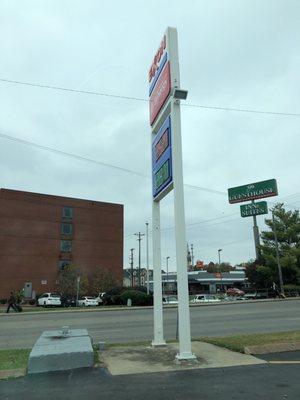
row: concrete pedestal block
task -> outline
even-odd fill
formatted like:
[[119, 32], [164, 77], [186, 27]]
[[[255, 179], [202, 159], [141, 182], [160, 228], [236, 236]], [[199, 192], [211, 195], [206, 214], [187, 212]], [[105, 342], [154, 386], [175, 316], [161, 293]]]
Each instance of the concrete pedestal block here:
[[92, 367], [94, 362], [94, 354], [91, 339], [86, 329], [73, 329], [68, 335], [63, 337], [61, 331], [47, 331], [42, 334], [35, 344], [29, 356], [28, 369], [28, 374], [41, 373], [41, 372], [58, 371], [80, 368], [87, 367]]

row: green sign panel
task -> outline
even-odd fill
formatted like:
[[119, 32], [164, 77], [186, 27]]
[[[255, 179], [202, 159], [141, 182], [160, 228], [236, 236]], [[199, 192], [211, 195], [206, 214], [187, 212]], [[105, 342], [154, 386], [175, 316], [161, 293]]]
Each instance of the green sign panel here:
[[268, 180], [241, 186], [228, 189], [228, 194], [230, 204], [241, 202], [258, 199], [268, 197], [274, 196], [278, 195], [277, 184], [275, 179]]
[[155, 187], [158, 188], [164, 184], [169, 178], [170, 177], [169, 168], [169, 160], [167, 160], [156, 173], [155, 176]]
[[267, 202], [265, 201], [260, 201], [262, 202], [250, 203], [252, 204], [241, 205], [240, 208], [241, 215], [242, 217], [246, 217], [258, 215], [266, 214], [268, 213], [268, 209]]

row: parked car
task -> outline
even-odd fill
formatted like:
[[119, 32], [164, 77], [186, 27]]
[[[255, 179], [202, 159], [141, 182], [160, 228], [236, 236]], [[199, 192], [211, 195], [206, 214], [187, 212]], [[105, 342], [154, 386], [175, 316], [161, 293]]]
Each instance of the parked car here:
[[102, 293], [99, 293], [97, 297], [96, 296], [96, 300], [98, 301], [98, 304], [99, 306], [103, 304], [103, 297], [106, 293], [104, 292], [100, 292]]
[[170, 304], [178, 304], [178, 300], [177, 296], [164, 296], [163, 299], [163, 304], [167, 305]]
[[217, 297], [212, 295], [203, 294], [199, 294], [201, 295], [195, 295], [195, 296], [191, 301], [191, 303], [205, 303], [210, 302], [214, 303], [222, 301]]
[[226, 292], [227, 295], [230, 296], [244, 296], [245, 292], [237, 288], [229, 288]]
[[76, 298], [71, 297], [62, 295], [61, 298], [61, 306], [64, 307], [76, 307]]
[[44, 293], [38, 298], [37, 305], [40, 306], [46, 307], [57, 306], [61, 306], [61, 297], [59, 294], [51, 293]]
[[86, 307], [91, 306], [98, 306], [98, 301], [95, 297], [87, 296], [82, 296], [78, 301], [78, 306]]

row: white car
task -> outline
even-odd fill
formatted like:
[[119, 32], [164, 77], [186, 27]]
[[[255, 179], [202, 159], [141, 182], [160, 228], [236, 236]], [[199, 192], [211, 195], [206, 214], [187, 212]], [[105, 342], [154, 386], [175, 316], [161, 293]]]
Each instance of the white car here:
[[98, 302], [97, 298], [89, 296], [84, 296], [78, 300], [78, 306], [86, 307], [91, 306], [98, 306], [99, 303]]
[[106, 293], [105, 292], [101, 292], [101, 294], [100, 292], [96, 298], [96, 299], [98, 302], [99, 307], [102, 303], [103, 305], [103, 297]]
[[37, 302], [38, 306], [48, 307], [53, 306], [61, 306], [61, 297], [59, 294], [51, 293], [43, 293], [39, 298]]
[[178, 300], [177, 296], [165, 296], [167, 297], [163, 297], [163, 304], [167, 305], [170, 304], [170, 305], [173, 304], [178, 304]]
[[202, 294], [200, 295], [196, 295], [191, 301], [191, 303], [205, 303], [210, 302], [214, 303], [222, 301], [221, 300], [215, 296], [211, 295]]

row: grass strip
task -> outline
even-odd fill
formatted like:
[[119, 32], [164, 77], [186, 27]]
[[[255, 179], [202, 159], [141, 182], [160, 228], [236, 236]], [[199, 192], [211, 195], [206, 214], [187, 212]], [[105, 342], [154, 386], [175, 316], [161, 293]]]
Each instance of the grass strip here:
[[0, 370], [9, 370], [13, 369], [26, 368], [28, 363], [28, 359], [31, 349], [6, 349], [4, 350], [0, 350]]
[[223, 347], [236, 352], [244, 353], [244, 347], [260, 345], [264, 345], [276, 343], [282, 343], [289, 342], [300, 341], [300, 330], [295, 331], [283, 332], [270, 333], [248, 334], [230, 336], [222, 337], [202, 337], [193, 340], [197, 340], [213, 344], [218, 346]]

